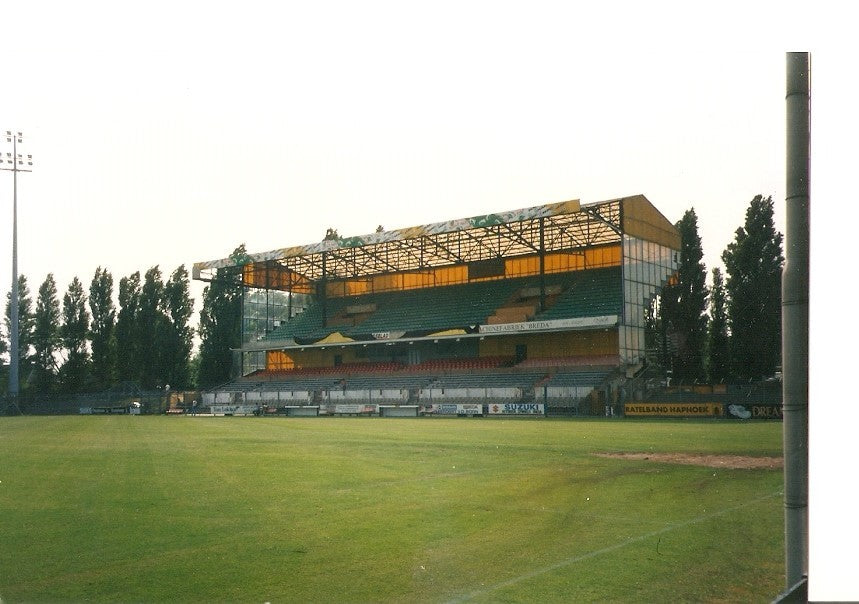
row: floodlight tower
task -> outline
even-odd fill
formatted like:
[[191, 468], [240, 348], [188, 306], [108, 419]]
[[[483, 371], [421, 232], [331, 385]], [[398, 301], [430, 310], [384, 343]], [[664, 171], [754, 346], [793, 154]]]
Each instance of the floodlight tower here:
[[19, 336], [17, 250], [17, 172], [32, 172], [32, 155], [25, 155], [18, 153], [17, 145], [23, 142], [23, 136], [21, 132], [15, 132], [8, 130], [5, 133], [6, 143], [12, 143], [12, 152], [6, 152], [4, 157], [0, 155], [0, 170], [11, 171], [13, 175], [12, 265], [12, 285], [10, 301], [10, 368], [8, 390], [9, 394], [15, 403], [19, 392]]

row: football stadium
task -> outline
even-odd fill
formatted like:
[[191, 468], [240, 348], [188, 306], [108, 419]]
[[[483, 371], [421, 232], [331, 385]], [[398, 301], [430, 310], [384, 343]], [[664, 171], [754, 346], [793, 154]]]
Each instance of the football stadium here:
[[[644, 195], [584, 204], [574, 200], [401, 229], [341, 238], [332, 229], [322, 242], [195, 264], [193, 277], [202, 281], [216, 279], [218, 269], [241, 266], [243, 290], [242, 347], [235, 351], [234, 381], [201, 395], [203, 406], [216, 415], [276, 414], [295, 415], [379, 415], [386, 416], [529, 414], [584, 415], [621, 414], [625, 403], [645, 399], [645, 309], [676, 270], [680, 240], [677, 230]], [[698, 414], [722, 414], [722, 408], [710, 405]]]
[[[166, 393], [162, 403], [143, 400], [138, 408], [81, 407], [81, 415], [3, 417], [1, 506], [10, 511], [0, 522], [6, 545], [0, 552], [3, 601], [577, 602], [768, 601], [784, 587], [782, 421], [716, 421], [712, 418], [776, 419], [747, 406], [734, 413], [733, 392], [670, 392], [647, 358], [644, 309], [677, 272], [679, 233], [648, 199], [641, 195], [593, 203], [569, 201], [343, 239], [332, 230], [322, 242], [195, 264], [195, 279], [228, 281], [242, 290], [242, 345], [233, 351], [234, 377], [204, 393]], [[213, 416], [261, 415], [296, 419], [189, 417]], [[631, 415], [627, 420], [566, 416]]]

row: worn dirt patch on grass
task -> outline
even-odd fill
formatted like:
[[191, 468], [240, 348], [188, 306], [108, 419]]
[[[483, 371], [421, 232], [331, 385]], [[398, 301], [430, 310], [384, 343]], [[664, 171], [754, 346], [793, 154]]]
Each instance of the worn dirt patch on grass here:
[[783, 467], [783, 457], [759, 457], [732, 455], [702, 455], [671, 453], [595, 453], [596, 456], [608, 458], [635, 460], [644, 460], [665, 463], [671, 463], [730, 469], [775, 469]]

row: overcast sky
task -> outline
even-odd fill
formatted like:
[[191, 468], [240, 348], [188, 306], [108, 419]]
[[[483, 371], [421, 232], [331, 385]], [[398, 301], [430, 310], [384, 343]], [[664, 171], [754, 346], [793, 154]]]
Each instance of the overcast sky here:
[[[61, 297], [75, 275], [88, 287], [97, 266], [108, 267], [115, 279], [159, 265], [166, 279], [178, 265], [225, 257], [241, 242], [252, 252], [320, 241], [330, 226], [345, 236], [495, 212], [572, 199], [588, 203], [641, 192], [673, 223], [695, 207], [708, 271], [716, 266], [756, 193], [774, 197], [777, 228], [784, 232], [785, 50], [810, 50], [813, 54], [813, 145], [813, 184], [838, 171], [855, 172], [855, 150], [845, 156], [827, 147], [857, 121], [842, 115], [855, 100], [855, 20], [827, 4], [725, 2], [702, 5], [686, 2], [590, 3], [600, 8], [578, 8], [577, 3], [429, 2], [136, 3], [34, 2], [3, 3], [0, 127], [24, 132], [22, 151], [35, 157], [34, 172], [19, 175], [19, 272], [27, 276], [34, 295], [48, 272], [54, 273]], [[0, 293], [11, 284], [11, 173], [0, 172]], [[836, 221], [812, 206], [821, 223]], [[198, 307], [203, 285], [193, 285]], [[813, 246], [832, 244], [821, 236]]]
[[[806, 20], [774, 14], [681, 12], [624, 4], [596, 10], [559, 9], [560, 4], [448, 3], [317, 3], [260, 4], [144, 3], [136, 12], [123, 3], [20, 3], [4, 8], [1, 127], [24, 131], [24, 150], [35, 155], [35, 171], [19, 177], [19, 270], [36, 290], [48, 272], [54, 272], [61, 293], [76, 274], [88, 285], [97, 266], [106, 266], [116, 279], [157, 264], [166, 275], [180, 264], [225, 257], [241, 242], [252, 252], [319, 241], [330, 226], [344, 236], [371, 233], [380, 224], [390, 229], [571, 199], [588, 203], [642, 192], [674, 223], [692, 206], [697, 210], [708, 270], [717, 265], [754, 194], [773, 195], [779, 228], [784, 231], [784, 51], [804, 39], [799, 30]], [[0, 213], [10, 215], [11, 174], [0, 180]], [[11, 281], [9, 261], [0, 263], [0, 284]], [[1, 237], [11, 240], [5, 219]]]

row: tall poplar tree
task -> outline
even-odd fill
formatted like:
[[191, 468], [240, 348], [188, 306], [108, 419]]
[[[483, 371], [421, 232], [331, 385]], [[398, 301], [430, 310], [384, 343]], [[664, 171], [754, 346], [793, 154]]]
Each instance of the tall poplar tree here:
[[232, 360], [232, 348], [239, 347], [241, 335], [242, 276], [241, 267], [247, 257], [244, 243], [234, 250], [230, 257], [234, 261], [234, 266], [217, 269], [214, 279], [204, 290], [203, 307], [200, 314], [200, 324], [199, 331], [201, 339], [199, 361], [198, 388], [209, 388], [226, 382], [231, 378]]
[[756, 380], [772, 375], [781, 362], [781, 279], [783, 263], [782, 246], [783, 236], [774, 227], [772, 198], [758, 195], [753, 198], [746, 212], [745, 224], [735, 232], [735, 239], [722, 254], [726, 270], [727, 311], [729, 323], [733, 375], [742, 380]]
[[38, 392], [48, 392], [56, 386], [58, 368], [57, 357], [61, 344], [60, 331], [60, 308], [57, 289], [53, 274], [49, 273], [39, 289], [34, 317], [33, 344], [34, 351], [33, 360], [33, 388]]
[[717, 267], [712, 269], [712, 284], [710, 300], [710, 314], [708, 328], [707, 364], [708, 378], [711, 383], [722, 383], [730, 378], [730, 350], [726, 301], [726, 295], [723, 277], [720, 269]]
[[182, 264], [173, 273], [164, 287], [164, 296], [163, 301], [164, 311], [167, 317], [164, 357], [165, 381], [173, 389], [185, 389], [191, 386], [190, 362], [192, 347], [193, 330], [188, 324], [193, 312], [193, 301], [190, 296], [189, 277], [187, 270]]
[[707, 328], [706, 308], [708, 292], [706, 285], [706, 270], [702, 261], [703, 253], [701, 241], [698, 231], [697, 216], [693, 208], [686, 212], [681, 220], [676, 224], [681, 236], [681, 248], [676, 282], [663, 288], [660, 307], [662, 327], [667, 335], [670, 360], [675, 379], [692, 382], [705, 378], [704, 362]]
[[114, 383], [116, 375], [116, 341], [115, 334], [116, 312], [113, 301], [113, 279], [108, 270], [98, 267], [91, 282], [89, 292], [89, 305], [92, 319], [90, 334], [92, 357], [92, 375], [94, 388], [107, 389]]
[[119, 310], [115, 327], [116, 349], [116, 369], [118, 381], [139, 383], [140, 377], [139, 348], [137, 338], [137, 318], [140, 302], [140, 273], [136, 272], [131, 275], [120, 280], [118, 294]]
[[[27, 279], [24, 274], [19, 274], [18, 279], [18, 351], [20, 388], [24, 389], [32, 371], [32, 359], [31, 352], [34, 323], [33, 305]], [[7, 292], [4, 322], [6, 329], [7, 344], [6, 350], [11, 351], [11, 292]]]
[[87, 344], [88, 340], [90, 318], [86, 306], [86, 296], [82, 283], [75, 276], [63, 298], [62, 315], [62, 324], [60, 330], [61, 339], [66, 355], [66, 359], [60, 370], [60, 377], [63, 389], [68, 392], [82, 392], [87, 388], [89, 379], [89, 352]]
[[164, 350], [167, 320], [163, 312], [164, 284], [159, 266], [155, 266], [146, 271], [140, 293], [138, 310], [135, 327], [135, 337], [138, 348], [141, 386], [148, 389], [164, 385]]

